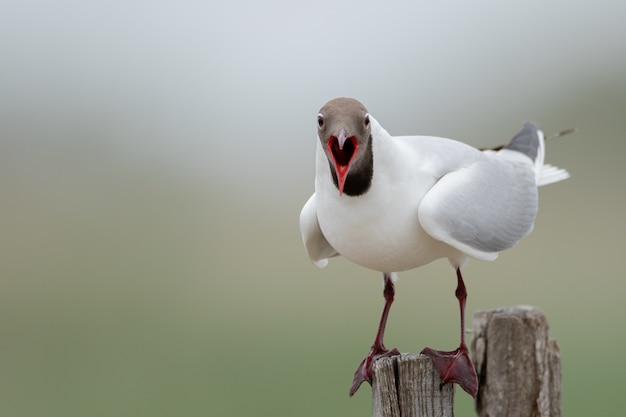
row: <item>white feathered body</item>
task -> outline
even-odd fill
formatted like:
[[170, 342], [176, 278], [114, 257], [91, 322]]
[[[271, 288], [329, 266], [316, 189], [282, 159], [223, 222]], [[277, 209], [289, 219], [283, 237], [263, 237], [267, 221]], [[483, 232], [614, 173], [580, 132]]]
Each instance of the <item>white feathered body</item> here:
[[470, 257], [485, 260], [494, 260], [500, 251], [510, 248], [531, 231], [537, 211], [537, 185], [567, 178], [568, 172], [547, 166], [545, 172], [551, 174], [542, 180], [543, 160], [543, 135], [539, 155], [535, 161], [522, 153], [507, 149], [484, 152], [463, 143], [448, 139], [423, 136], [392, 137], [371, 117], [372, 129], [373, 174], [371, 185], [366, 193], [356, 196], [340, 195], [332, 179], [328, 158], [317, 141], [315, 192], [303, 208], [300, 218], [302, 236], [310, 258], [319, 266], [326, 266], [327, 258], [340, 254], [358, 265], [384, 272], [396, 272], [416, 268], [439, 258], [448, 258], [455, 267], [460, 266]]

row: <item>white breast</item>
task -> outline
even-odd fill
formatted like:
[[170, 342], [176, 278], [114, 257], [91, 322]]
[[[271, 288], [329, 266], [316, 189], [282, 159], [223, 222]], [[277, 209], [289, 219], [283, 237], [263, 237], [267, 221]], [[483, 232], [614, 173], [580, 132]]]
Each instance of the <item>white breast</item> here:
[[351, 261], [368, 268], [384, 272], [397, 272], [415, 268], [442, 257], [464, 259], [465, 255], [445, 243], [435, 240], [423, 230], [419, 223], [418, 212], [420, 201], [436, 181], [436, 177], [428, 170], [428, 161], [423, 161], [409, 148], [403, 149], [403, 141], [394, 141], [393, 145], [379, 141], [373, 142], [374, 172], [372, 184], [368, 192], [360, 196], [340, 195], [332, 181], [329, 164], [323, 150], [318, 146], [316, 183], [317, 215], [320, 227], [325, 237], [335, 250]]

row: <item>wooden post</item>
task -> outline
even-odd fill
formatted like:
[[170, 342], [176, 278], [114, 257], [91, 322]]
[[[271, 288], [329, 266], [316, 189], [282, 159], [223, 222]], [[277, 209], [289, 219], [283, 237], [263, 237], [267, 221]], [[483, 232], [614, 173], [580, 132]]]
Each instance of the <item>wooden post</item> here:
[[403, 354], [399, 356], [381, 358], [375, 362], [373, 369], [372, 395], [373, 399], [373, 417], [453, 417], [453, 406], [454, 388], [452, 384], [447, 384], [440, 388], [441, 381], [432, 363], [431, 359], [423, 355]]
[[479, 379], [479, 391], [476, 403], [476, 410], [480, 417], [494, 416], [521, 417], [561, 417], [561, 375], [560, 352], [555, 341], [550, 341], [548, 337], [548, 325], [545, 316], [536, 308], [521, 306], [502, 308], [490, 311], [479, 311], [474, 314], [472, 349], [475, 364]]
[[[545, 316], [536, 308], [520, 306], [500, 308], [490, 311], [479, 311], [474, 314], [473, 331], [474, 335], [471, 345], [473, 360], [479, 377], [479, 390], [476, 402], [476, 410], [479, 417], [561, 417], [561, 372], [560, 353], [557, 343], [548, 339], [548, 325]], [[374, 364], [372, 389], [373, 405], [373, 417], [453, 417], [454, 386], [450, 383], [440, 388], [441, 381], [429, 357], [412, 354], [403, 355], [378, 359]]]

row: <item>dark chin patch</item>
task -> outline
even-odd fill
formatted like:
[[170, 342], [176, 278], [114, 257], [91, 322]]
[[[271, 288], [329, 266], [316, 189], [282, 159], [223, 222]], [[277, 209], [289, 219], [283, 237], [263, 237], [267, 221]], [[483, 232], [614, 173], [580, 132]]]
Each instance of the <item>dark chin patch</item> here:
[[[371, 186], [373, 175], [373, 162], [372, 139], [371, 135], [370, 135], [365, 153], [359, 163], [352, 166], [346, 178], [344, 185], [343, 193], [349, 196], [357, 196], [365, 194]], [[334, 184], [339, 190], [337, 175], [333, 166], [329, 161], [330, 168]]]

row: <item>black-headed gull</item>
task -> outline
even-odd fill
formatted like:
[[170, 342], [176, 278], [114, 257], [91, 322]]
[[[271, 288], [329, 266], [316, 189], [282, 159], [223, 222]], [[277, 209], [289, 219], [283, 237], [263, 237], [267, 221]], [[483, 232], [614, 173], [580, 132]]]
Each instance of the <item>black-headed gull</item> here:
[[341, 255], [361, 266], [383, 272], [385, 304], [375, 341], [369, 353], [356, 370], [350, 392], [352, 396], [364, 380], [371, 383], [373, 362], [379, 357], [399, 354], [398, 350], [384, 348], [383, 337], [388, 313], [394, 297], [396, 273], [421, 266], [439, 258], [447, 258], [456, 270], [457, 280], [456, 296], [460, 304], [461, 327], [460, 346], [453, 351], [440, 351], [425, 347], [422, 353], [431, 357], [444, 383], [456, 382], [473, 397], [477, 395], [478, 381], [465, 344], [464, 323], [466, 292], [460, 269], [468, 259], [495, 260], [500, 251], [513, 247], [532, 230], [538, 207], [537, 187], [566, 179], [570, 176], [565, 170], [544, 164], [544, 135], [535, 124], [529, 123], [506, 145], [495, 150], [482, 151], [460, 142], [443, 138], [424, 136], [392, 136], [372, 117], [361, 103], [351, 98], [336, 98], [324, 105], [317, 116], [318, 134], [316, 164], [315, 192], [303, 207], [300, 217], [301, 234], [309, 257], [319, 267], [326, 266], [330, 257]]

